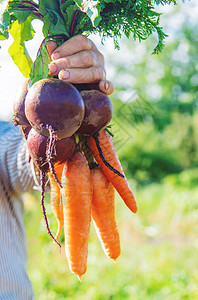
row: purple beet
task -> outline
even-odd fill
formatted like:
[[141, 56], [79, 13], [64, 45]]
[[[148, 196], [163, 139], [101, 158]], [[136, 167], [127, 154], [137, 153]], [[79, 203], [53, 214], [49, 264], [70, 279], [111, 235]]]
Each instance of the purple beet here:
[[75, 87], [68, 83], [62, 80], [51, 78], [49, 79], [45, 79], [38, 81], [34, 84], [30, 88], [27, 94], [25, 102], [25, 113], [28, 120], [32, 127], [39, 133], [45, 136], [49, 136], [49, 126], [53, 130], [55, 134], [58, 139], [62, 139], [73, 135], [77, 131], [81, 124], [83, 120], [84, 116], [84, 103], [82, 98], [80, 94]]
[[13, 108], [14, 112], [13, 117], [14, 124], [15, 126], [19, 125], [23, 126], [30, 126], [25, 114], [25, 99], [28, 92], [28, 79], [24, 81], [24, 82], [20, 87], [17, 92]]
[[[41, 171], [48, 172], [50, 168], [49, 165], [49, 161], [47, 157], [47, 153], [49, 144], [49, 138], [45, 137], [46, 136], [41, 135], [32, 128], [28, 135], [27, 144], [28, 150], [30, 155], [32, 159], [36, 165]], [[55, 164], [60, 164], [66, 162], [72, 155], [75, 149], [75, 140], [74, 136], [73, 136], [60, 140], [56, 140], [53, 146], [51, 154], [52, 163]]]
[[112, 114], [113, 110], [111, 102], [108, 96], [105, 94], [97, 90], [86, 90], [81, 92], [81, 95], [83, 99], [85, 106], [85, 113], [83, 121], [80, 128], [78, 130], [79, 133], [86, 135], [93, 135], [97, 132], [98, 132], [105, 127], [110, 121], [112, 117]]
[[27, 140], [28, 136], [29, 133], [32, 128], [30, 125], [18, 125], [20, 131], [24, 138]]

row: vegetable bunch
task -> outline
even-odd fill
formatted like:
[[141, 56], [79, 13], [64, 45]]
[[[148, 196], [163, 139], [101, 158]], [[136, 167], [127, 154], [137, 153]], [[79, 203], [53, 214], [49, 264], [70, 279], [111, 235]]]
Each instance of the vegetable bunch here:
[[[41, 204], [48, 232], [55, 242], [60, 246], [58, 239], [64, 224], [66, 253], [71, 271], [77, 274], [79, 278], [85, 273], [88, 250], [88, 241], [91, 218], [92, 217], [100, 240], [107, 255], [115, 261], [120, 254], [120, 241], [114, 214], [115, 188], [130, 210], [135, 213], [137, 209], [134, 197], [125, 177], [110, 135], [105, 128], [110, 122], [112, 115], [112, 105], [108, 96], [97, 90], [85, 90], [80, 93], [73, 85], [55, 78], [39, 80], [29, 88], [26, 82], [14, 107], [14, 120], [27, 140], [27, 144], [30, 156], [34, 163], [40, 171], [41, 185]], [[50, 230], [45, 210], [44, 200], [46, 177], [49, 178], [51, 190], [51, 206], [58, 223], [58, 229], [55, 238]]]
[[[116, 189], [130, 210], [135, 213], [137, 208], [133, 194], [128, 184], [113, 145], [111, 137], [106, 127], [112, 116], [112, 107], [109, 97], [96, 90], [82, 90], [66, 82], [48, 76], [48, 65], [50, 61], [46, 45], [47, 40], [52, 39], [59, 45], [76, 34], [99, 32], [103, 41], [106, 36], [112, 36], [118, 48], [118, 39], [123, 33], [128, 37], [132, 34], [135, 39], [144, 40], [156, 30], [159, 40], [154, 53], [161, 51], [165, 34], [159, 24], [160, 14], [155, 11], [153, 3], [169, 4], [175, 0], [157, 0], [153, 1], [141, 0], [100, 0], [40, 0], [36, 3], [32, 0], [9, 0], [0, 24], [0, 40], [6, 40], [11, 34], [14, 40], [9, 50], [10, 55], [25, 77], [29, 78], [19, 93], [14, 109], [14, 123], [19, 126], [21, 132], [27, 140], [28, 149], [31, 158], [40, 171], [41, 189], [41, 205], [48, 232], [55, 242], [60, 246], [58, 240], [61, 230], [64, 224], [66, 253], [71, 271], [77, 274], [79, 278], [86, 272], [86, 265], [88, 249], [88, 241], [91, 218], [92, 217], [100, 240], [105, 252], [111, 259], [116, 260], [120, 254], [120, 242], [114, 212], [114, 189]], [[38, 51], [36, 59], [33, 64], [24, 43], [34, 37], [32, 22], [35, 18], [43, 21], [43, 29], [44, 39]], [[51, 204], [53, 212], [58, 221], [58, 230], [55, 238], [50, 230], [45, 210], [44, 200], [46, 179], [48, 176], [51, 188]]]

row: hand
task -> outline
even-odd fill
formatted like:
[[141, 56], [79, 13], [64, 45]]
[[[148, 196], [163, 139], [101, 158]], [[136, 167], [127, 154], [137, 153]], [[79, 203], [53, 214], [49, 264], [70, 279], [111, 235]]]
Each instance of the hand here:
[[49, 66], [49, 74], [52, 76], [58, 76], [58, 78], [66, 81], [73, 84], [85, 84], [87, 83], [92, 84], [96, 84], [102, 92], [108, 95], [112, 93], [114, 89], [113, 85], [110, 81], [106, 80], [106, 73], [104, 65], [104, 59], [103, 55], [99, 52], [95, 45], [91, 40], [86, 37], [82, 35], [77, 35], [68, 40], [58, 47], [56, 43], [52, 41], [48, 41], [47, 48], [52, 61]]

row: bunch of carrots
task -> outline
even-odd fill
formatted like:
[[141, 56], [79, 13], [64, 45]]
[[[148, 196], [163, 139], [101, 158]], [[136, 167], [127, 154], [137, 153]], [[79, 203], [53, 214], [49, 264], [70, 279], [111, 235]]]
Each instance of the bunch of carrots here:
[[[66, 163], [55, 165], [55, 171], [61, 183], [62, 189], [58, 184], [53, 175], [49, 170], [48, 175], [50, 181], [51, 191], [51, 206], [54, 214], [58, 222], [58, 229], [55, 239], [57, 240], [64, 224], [65, 246], [66, 254], [71, 272], [76, 273], [80, 281], [87, 268], [88, 242], [91, 220], [92, 218], [100, 241], [106, 255], [114, 261], [120, 256], [120, 242], [118, 230], [115, 218], [115, 188], [130, 210], [135, 214], [137, 210], [136, 201], [124, 175], [122, 168], [114, 147], [110, 134], [104, 129], [98, 133], [99, 149], [95, 137], [88, 136], [80, 142], [78, 147], [72, 156]], [[101, 157], [101, 153], [105, 159], [113, 168], [109, 168]], [[92, 158], [90, 164], [90, 155]]]

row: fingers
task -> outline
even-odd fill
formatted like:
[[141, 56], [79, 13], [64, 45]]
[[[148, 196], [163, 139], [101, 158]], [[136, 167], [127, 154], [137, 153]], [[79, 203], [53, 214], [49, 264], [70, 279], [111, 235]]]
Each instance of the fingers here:
[[82, 69], [78, 68], [63, 70], [60, 71], [58, 75], [59, 79], [61, 79], [67, 81], [67, 82], [76, 84], [79, 83], [87, 83], [100, 82], [100, 81], [105, 79], [105, 72], [104, 68], [98, 67], [89, 67], [91, 68]]
[[104, 58], [102, 54], [98, 52], [98, 53], [95, 52], [91, 50], [85, 50], [76, 54], [58, 59], [54, 61], [49, 65], [49, 69], [50, 75], [55, 76], [57, 76], [60, 71], [65, 69], [78, 68], [87, 68], [96, 66], [101, 67], [105, 66], [104, 65]]
[[54, 41], [50, 40], [48, 41], [47, 42], [47, 51], [48, 51], [50, 58], [52, 54], [57, 47], [57, 45]]
[[105, 81], [106, 75], [104, 64], [104, 59], [103, 55], [99, 52], [94, 43], [85, 36], [81, 35], [78, 35], [71, 38], [58, 47], [56, 43], [52, 41], [47, 41], [47, 48], [52, 60], [49, 66], [49, 75], [54, 76], [73, 84], [93, 84], [97, 83], [100, 90], [104, 93], [108, 95], [112, 94], [114, 89], [113, 85], [110, 81], [106, 80]]
[[93, 50], [95, 51], [97, 49], [92, 41], [86, 37], [82, 35], [76, 35], [68, 40], [56, 49], [52, 55], [52, 60], [54, 60], [58, 59], [62, 57], [66, 57], [82, 51], [87, 50]]

